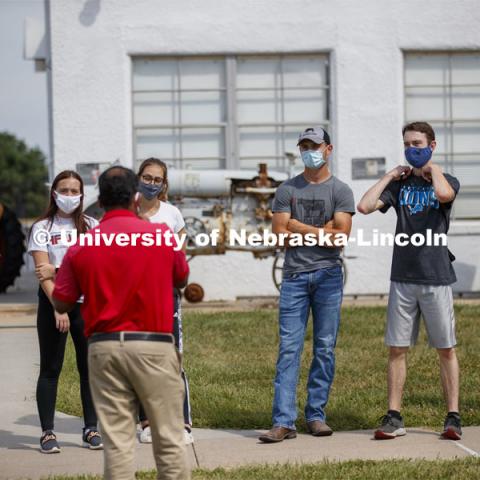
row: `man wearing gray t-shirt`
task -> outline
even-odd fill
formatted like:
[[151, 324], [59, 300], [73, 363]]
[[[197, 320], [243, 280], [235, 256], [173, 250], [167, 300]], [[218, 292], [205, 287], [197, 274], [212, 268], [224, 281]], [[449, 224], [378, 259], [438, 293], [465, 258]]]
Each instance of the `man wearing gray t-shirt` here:
[[[298, 145], [305, 168], [303, 173], [283, 183], [277, 190], [273, 205], [273, 233], [286, 236], [287, 244], [279, 308], [279, 325], [280, 343], [274, 385], [273, 416], [273, 429], [258, 438], [264, 443], [273, 443], [296, 437], [296, 392], [301, 356], [310, 309], [313, 317], [313, 357], [307, 385], [308, 394], [305, 415], [309, 432], [315, 436], [331, 435], [332, 431], [326, 423], [325, 410], [334, 375], [335, 363], [334, 352], [340, 320], [340, 311], [343, 293], [343, 279], [339, 245], [350, 233], [355, 208], [353, 194], [350, 188], [331, 174], [328, 163], [333, 147], [328, 134], [322, 127], [306, 128], [299, 138]], [[313, 236], [319, 241], [298, 247], [294, 237], [307, 239]]]

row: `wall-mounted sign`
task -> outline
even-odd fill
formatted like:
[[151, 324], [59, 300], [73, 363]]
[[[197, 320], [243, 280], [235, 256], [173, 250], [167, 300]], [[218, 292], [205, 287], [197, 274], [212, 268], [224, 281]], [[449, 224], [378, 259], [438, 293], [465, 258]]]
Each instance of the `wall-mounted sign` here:
[[354, 180], [359, 179], [374, 179], [381, 178], [386, 172], [386, 161], [385, 157], [376, 157], [372, 158], [352, 158], [352, 177]]
[[110, 166], [110, 163], [76, 163], [76, 169], [77, 173], [81, 176], [84, 183], [84, 185], [96, 185], [100, 174]]

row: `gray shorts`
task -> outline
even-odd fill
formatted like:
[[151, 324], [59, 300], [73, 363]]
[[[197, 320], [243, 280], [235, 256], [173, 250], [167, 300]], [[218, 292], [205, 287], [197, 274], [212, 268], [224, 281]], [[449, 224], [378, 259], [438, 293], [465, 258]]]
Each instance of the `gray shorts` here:
[[436, 348], [450, 348], [456, 346], [455, 327], [452, 288], [448, 285], [424, 285], [391, 281], [388, 304], [387, 323], [385, 335], [385, 342], [387, 346], [406, 347], [415, 345], [419, 332], [421, 314], [424, 320], [430, 346]]

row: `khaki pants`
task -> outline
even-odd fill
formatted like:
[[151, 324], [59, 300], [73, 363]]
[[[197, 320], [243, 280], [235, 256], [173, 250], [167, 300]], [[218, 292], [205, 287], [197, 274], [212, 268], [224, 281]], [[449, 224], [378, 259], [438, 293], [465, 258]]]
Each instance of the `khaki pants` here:
[[89, 344], [88, 358], [90, 383], [94, 404], [98, 417], [104, 444], [104, 474], [106, 480], [133, 480], [135, 476], [134, 454], [136, 447], [136, 424], [139, 398], [144, 408], [151, 426], [154, 455], [158, 472], [158, 479], [184, 480], [190, 478], [189, 469], [186, 463], [186, 451], [183, 434], [183, 420], [182, 409], [184, 394], [184, 387], [181, 379], [179, 359], [173, 343], [150, 341], [102, 341]]

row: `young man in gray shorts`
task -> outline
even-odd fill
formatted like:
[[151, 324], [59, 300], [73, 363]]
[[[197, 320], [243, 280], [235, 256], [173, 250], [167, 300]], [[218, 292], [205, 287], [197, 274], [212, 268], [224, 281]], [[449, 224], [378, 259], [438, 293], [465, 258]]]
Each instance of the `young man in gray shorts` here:
[[[385, 342], [390, 348], [388, 364], [388, 411], [375, 433], [375, 439], [391, 439], [406, 433], [400, 411], [403, 389], [406, 377], [406, 357], [409, 347], [415, 344], [418, 335], [420, 316], [424, 319], [430, 346], [436, 348], [440, 358], [440, 374], [448, 412], [441, 437], [456, 440], [461, 438], [461, 425], [458, 405], [459, 393], [459, 368], [455, 350], [455, 322], [451, 284], [457, 280], [451, 263], [453, 257], [446, 246], [415, 246], [409, 242], [406, 246], [394, 245]], [[398, 166], [389, 172], [365, 193], [357, 207], [359, 212], [366, 214], [379, 210], [384, 214], [391, 206], [395, 209], [397, 216], [396, 234], [406, 234], [409, 239], [415, 234], [427, 236], [430, 229], [432, 237], [436, 234], [447, 234], [453, 202], [460, 187], [458, 180], [453, 176], [443, 173], [441, 167], [432, 162], [431, 157], [436, 146], [435, 135], [431, 126], [424, 122], [415, 122], [406, 125], [403, 129], [405, 156], [410, 166]]]

